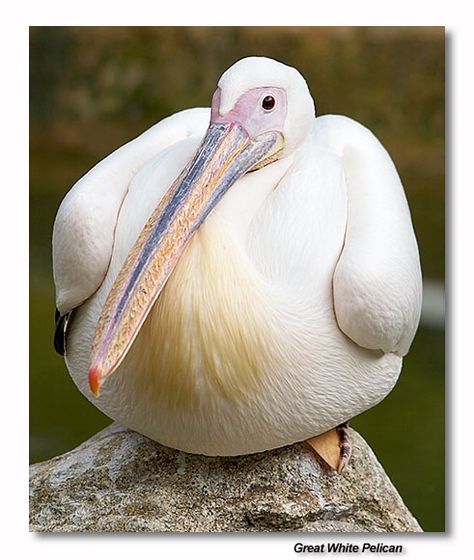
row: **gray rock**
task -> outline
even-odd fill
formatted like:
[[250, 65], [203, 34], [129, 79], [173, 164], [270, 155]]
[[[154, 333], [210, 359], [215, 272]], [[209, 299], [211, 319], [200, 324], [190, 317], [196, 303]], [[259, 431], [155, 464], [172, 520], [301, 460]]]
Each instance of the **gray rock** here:
[[422, 529], [408, 510], [371, 450], [359, 434], [351, 430], [354, 446], [352, 460], [341, 476], [327, 471], [319, 465], [308, 445], [302, 443], [258, 454], [229, 458], [213, 458], [188, 454], [162, 446], [137, 433], [113, 424], [67, 454], [30, 466], [30, 530], [43, 532], [114, 531], [187, 531], [198, 532], [221, 531], [299, 531], [350, 532], [373, 531], [418, 532]]

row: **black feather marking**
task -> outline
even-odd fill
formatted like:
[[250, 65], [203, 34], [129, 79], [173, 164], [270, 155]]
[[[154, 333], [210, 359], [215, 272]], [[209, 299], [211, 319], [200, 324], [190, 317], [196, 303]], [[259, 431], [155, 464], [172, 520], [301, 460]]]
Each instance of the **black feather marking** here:
[[62, 356], [64, 356], [66, 351], [66, 331], [71, 312], [61, 315], [56, 308], [55, 315], [55, 319], [54, 346], [55, 351]]

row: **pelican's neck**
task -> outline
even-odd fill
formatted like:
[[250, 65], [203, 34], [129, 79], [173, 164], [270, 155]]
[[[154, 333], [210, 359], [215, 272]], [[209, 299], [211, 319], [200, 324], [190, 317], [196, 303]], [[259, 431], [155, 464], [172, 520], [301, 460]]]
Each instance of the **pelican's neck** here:
[[223, 228], [231, 231], [241, 244], [246, 244], [251, 223], [266, 200], [276, 188], [293, 162], [295, 156], [291, 155], [275, 161], [262, 168], [246, 174], [229, 189], [217, 206], [208, 221], [211, 224], [215, 217], [219, 218], [216, 222], [217, 231]]

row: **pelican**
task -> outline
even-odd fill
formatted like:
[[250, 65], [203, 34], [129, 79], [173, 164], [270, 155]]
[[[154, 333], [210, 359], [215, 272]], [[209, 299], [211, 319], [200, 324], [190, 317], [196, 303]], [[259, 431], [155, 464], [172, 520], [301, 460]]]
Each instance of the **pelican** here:
[[315, 117], [315, 106], [304, 77], [295, 69], [269, 58], [251, 57], [240, 60], [223, 73], [209, 108], [195, 108], [176, 113], [158, 123], [102, 160], [73, 186], [60, 205], [53, 230], [53, 261], [57, 311], [55, 342], [78, 389], [106, 415], [164, 445], [191, 453], [218, 456], [246, 455], [307, 440], [330, 468], [341, 471], [351, 454], [346, 422], [380, 402], [394, 387], [417, 328], [421, 307], [421, 275], [418, 248], [403, 187], [391, 158], [376, 137], [362, 125], [345, 116], [328, 115]]

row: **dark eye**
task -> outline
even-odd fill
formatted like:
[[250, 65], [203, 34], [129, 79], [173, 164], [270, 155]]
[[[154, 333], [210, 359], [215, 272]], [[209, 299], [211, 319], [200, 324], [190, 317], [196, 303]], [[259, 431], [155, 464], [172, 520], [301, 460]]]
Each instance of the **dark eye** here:
[[266, 111], [270, 111], [275, 107], [276, 101], [274, 97], [270, 95], [267, 95], [262, 101], [262, 108]]

